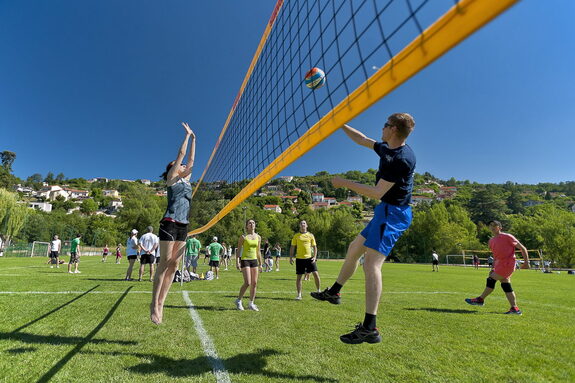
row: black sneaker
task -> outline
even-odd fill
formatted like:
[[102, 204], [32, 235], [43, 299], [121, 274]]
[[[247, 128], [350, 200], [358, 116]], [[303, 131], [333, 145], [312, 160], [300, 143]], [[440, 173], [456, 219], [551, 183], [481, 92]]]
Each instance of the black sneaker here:
[[340, 304], [341, 302], [340, 295], [339, 293], [335, 294], [331, 294], [328, 289], [323, 290], [325, 291], [319, 292], [311, 292], [310, 295], [314, 298], [318, 300], [325, 301], [327, 301], [333, 304]]
[[358, 323], [355, 328], [351, 333], [340, 336], [341, 341], [347, 344], [359, 344], [365, 342], [373, 344], [381, 342], [381, 337], [377, 329], [372, 330], [368, 330], [364, 328], [362, 323]]

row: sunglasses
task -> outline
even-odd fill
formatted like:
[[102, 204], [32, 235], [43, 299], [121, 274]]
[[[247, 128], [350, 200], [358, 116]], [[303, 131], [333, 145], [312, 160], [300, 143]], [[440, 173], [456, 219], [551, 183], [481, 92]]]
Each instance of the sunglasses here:
[[393, 125], [387, 122], [384, 124], [384, 128], [392, 127]]

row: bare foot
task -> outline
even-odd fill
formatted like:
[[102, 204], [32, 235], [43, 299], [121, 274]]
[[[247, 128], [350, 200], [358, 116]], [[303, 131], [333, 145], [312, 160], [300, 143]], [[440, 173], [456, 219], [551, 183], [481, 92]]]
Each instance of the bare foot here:
[[150, 305], [150, 319], [154, 324], [158, 325], [162, 323], [162, 316], [156, 311], [153, 303], [151, 304]]

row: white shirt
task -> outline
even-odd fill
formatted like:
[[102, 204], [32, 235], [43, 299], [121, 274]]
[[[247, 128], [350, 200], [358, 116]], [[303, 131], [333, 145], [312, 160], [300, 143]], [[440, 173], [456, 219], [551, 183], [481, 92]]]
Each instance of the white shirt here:
[[131, 236], [127, 241], [126, 248], [126, 252], [127, 256], [138, 255], [137, 244], [138, 246], [138, 240], [136, 236]]
[[155, 236], [157, 245], [157, 247], [155, 251], [155, 257], [158, 258], [160, 257], [160, 247], [159, 243], [160, 241], [158, 236]]
[[50, 247], [51, 251], [60, 251], [61, 247], [61, 240], [57, 239], [59, 240], [52, 240], [51, 243]]
[[151, 250], [157, 242], [157, 236], [153, 233], [146, 233], [139, 239], [139, 243], [142, 249], [140, 253], [141, 254], [152, 254]]
[[434, 251], [434, 253], [432, 253], [432, 255], [434, 259], [434, 260], [438, 260], [439, 258], [438, 253], [437, 255]]

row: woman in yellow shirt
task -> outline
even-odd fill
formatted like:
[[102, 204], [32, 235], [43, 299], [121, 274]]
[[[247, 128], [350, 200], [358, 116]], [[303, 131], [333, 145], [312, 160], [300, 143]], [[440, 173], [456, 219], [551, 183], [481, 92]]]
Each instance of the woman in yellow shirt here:
[[246, 222], [246, 234], [240, 236], [238, 243], [237, 250], [241, 249], [241, 257], [236, 253], [236, 267], [243, 273], [244, 282], [240, 289], [238, 297], [236, 300], [236, 306], [238, 310], [244, 310], [242, 303], [242, 299], [249, 286], [250, 288], [250, 301], [247, 309], [255, 311], [259, 311], [258, 307], [254, 303], [259, 272], [262, 272], [262, 261], [260, 252], [261, 242], [261, 237], [255, 232], [256, 222], [251, 219]]

